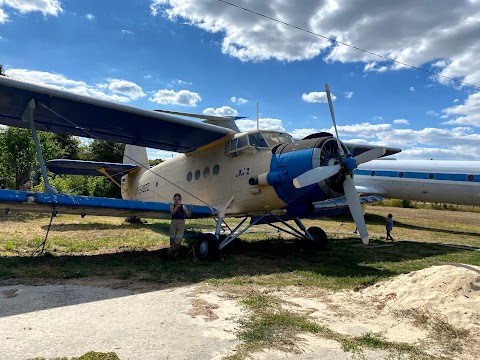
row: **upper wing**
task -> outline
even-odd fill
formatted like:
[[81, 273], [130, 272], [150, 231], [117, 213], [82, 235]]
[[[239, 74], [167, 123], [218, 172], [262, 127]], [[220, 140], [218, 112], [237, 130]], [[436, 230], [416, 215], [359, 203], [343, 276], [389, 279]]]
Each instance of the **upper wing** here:
[[[9, 212], [10, 210], [26, 212], [34, 212], [68, 214], [109, 216], [130, 217], [134, 216], [138, 217], [162, 219], [167, 219], [171, 218], [170, 208], [168, 203], [142, 201], [136, 200], [127, 200], [86, 196], [58, 194], [54, 195], [45, 193], [11, 190], [0, 190], [0, 209]], [[201, 218], [213, 216], [215, 211], [207, 206], [196, 205], [192, 210], [191, 218]]]
[[100, 139], [177, 152], [190, 152], [214, 142], [228, 139], [235, 131], [213, 125], [196, 122], [165, 114], [121, 104], [104, 101], [67, 92], [34, 85], [0, 76], [0, 124], [24, 128], [29, 125], [22, 121], [21, 117], [31, 99], [35, 99], [36, 104], [34, 118], [38, 130]]

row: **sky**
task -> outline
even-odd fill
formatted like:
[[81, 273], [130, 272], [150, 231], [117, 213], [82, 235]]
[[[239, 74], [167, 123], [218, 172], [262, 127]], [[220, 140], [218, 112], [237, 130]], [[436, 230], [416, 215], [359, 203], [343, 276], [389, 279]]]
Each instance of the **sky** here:
[[[248, 117], [236, 122], [241, 131], [256, 128], [256, 105], [258, 101], [261, 128], [285, 131], [298, 138], [320, 131], [333, 131], [325, 90], [325, 83], [330, 85], [340, 140], [398, 147], [404, 151], [395, 157], [402, 159], [447, 159], [480, 160], [480, 0], [448, 0], [411, 0], [395, 1], [373, 0], [264, 0], [231, 0], [233, 4], [253, 11], [247, 11], [218, 0], [0, 0], [0, 61], [9, 77], [147, 109], [162, 109], [218, 115], [235, 115]], [[149, 158], [167, 158], [171, 153], [149, 149]], [[267, 17], [295, 26], [288, 26]]]

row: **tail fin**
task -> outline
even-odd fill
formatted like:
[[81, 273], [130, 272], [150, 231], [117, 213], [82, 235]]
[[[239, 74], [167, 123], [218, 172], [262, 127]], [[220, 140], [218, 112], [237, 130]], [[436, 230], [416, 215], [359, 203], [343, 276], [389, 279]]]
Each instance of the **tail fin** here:
[[135, 193], [135, 189], [138, 182], [139, 177], [144, 173], [150, 168], [147, 153], [146, 148], [126, 144], [125, 149], [123, 160], [123, 163], [130, 164], [139, 165], [139, 168], [130, 172], [122, 177], [121, 182], [123, 188], [122, 191], [122, 199], [132, 199]]
[[146, 148], [127, 144], [125, 147], [123, 162], [125, 164], [132, 164], [141, 166], [139, 173], [143, 173], [149, 169], [149, 163]]

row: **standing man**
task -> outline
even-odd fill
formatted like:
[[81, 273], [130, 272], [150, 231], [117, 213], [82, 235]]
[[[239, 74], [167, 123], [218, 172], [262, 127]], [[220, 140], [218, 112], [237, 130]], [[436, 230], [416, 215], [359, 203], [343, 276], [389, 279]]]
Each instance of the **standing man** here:
[[193, 209], [193, 205], [190, 205], [190, 210], [187, 210], [186, 206], [182, 204], [181, 199], [181, 195], [177, 193], [173, 198], [174, 203], [170, 205], [171, 219], [170, 229], [169, 233], [170, 237], [170, 245], [169, 252], [175, 259], [178, 255], [178, 251], [180, 248], [183, 238], [185, 230], [185, 218], [190, 217]]

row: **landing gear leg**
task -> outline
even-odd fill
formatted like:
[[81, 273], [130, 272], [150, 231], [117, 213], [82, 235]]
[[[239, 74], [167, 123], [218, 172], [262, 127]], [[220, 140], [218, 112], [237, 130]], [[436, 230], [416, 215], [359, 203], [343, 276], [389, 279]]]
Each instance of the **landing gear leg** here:
[[294, 218], [294, 220], [297, 225], [305, 234], [304, 244], [309, 247], [312, 247], [322, 251], [326, 250], [328, 246], [328, 238], [324, 230], [318, 227], [311, 227], [307, 229], [306, 228], [299, 218]]

